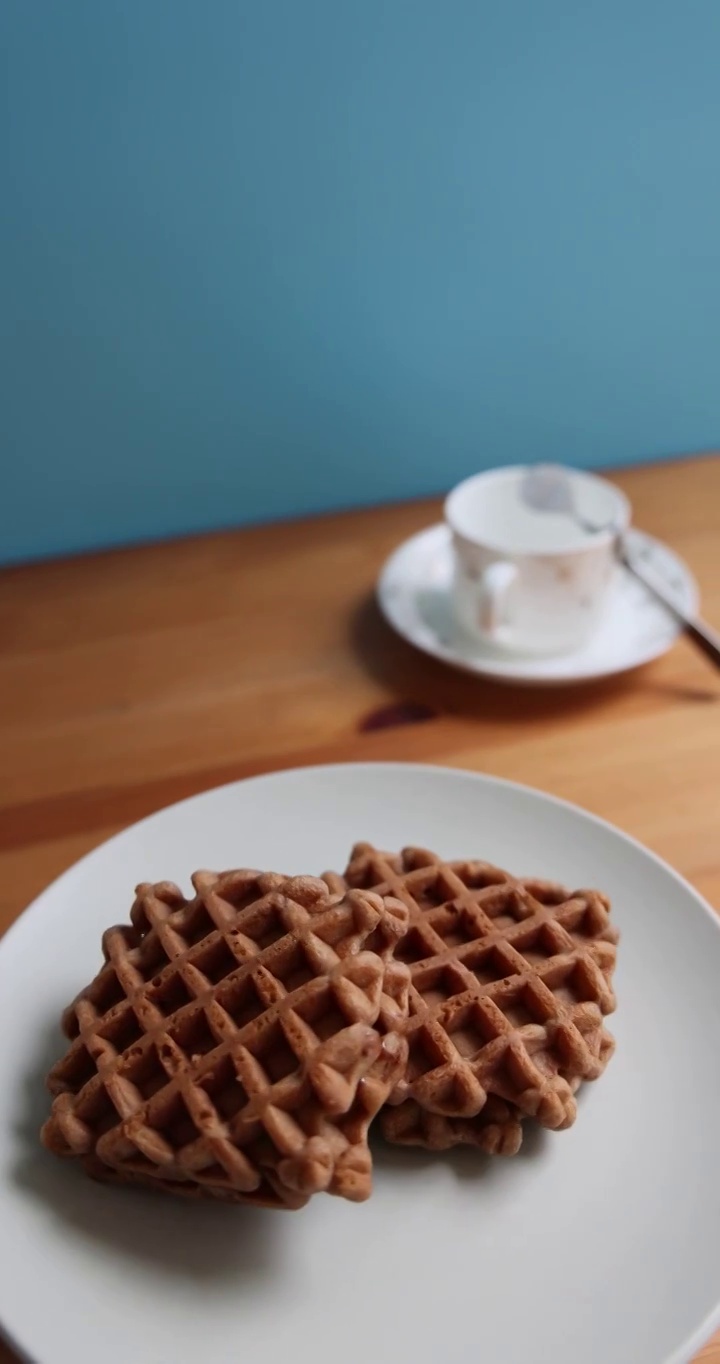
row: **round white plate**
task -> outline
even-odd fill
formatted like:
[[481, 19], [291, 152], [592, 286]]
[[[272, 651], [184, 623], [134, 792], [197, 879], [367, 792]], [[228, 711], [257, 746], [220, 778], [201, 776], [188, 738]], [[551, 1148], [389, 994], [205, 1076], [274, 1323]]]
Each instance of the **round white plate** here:
[[[468, 638], [454, 623], [450, 594], [453, 570], [453, 556], [449, 529], [440, 523], [420, 532], [403, 543], [386, 562], [378, 583], [378, 599], [385, 617], [401, 636], [423, 651], [464, 670], [505, 681], [538, 685], [577, 683], [620, 673], [648, 662], [666, 652], [681, 633], [677, 622], [634, 576], [619, 566], [604, 619], [590, 642], [572, 653], [548, 658], [515, 657], [495, 651]], [[688, 566], [662, 542], [634, 529], [627, 536], [629, 551], [640, 559], [643, 568], [670, 589], [679, 607], [691, 613], [697, 609], [698, 588]]]
[[[224, 787], [167, 809], [117, 836], [76, 865], [42, 895], [0, 944], [0, 1318], [10, 1337], [37, 1364], [237, 1364], [238, 1360], [302, 1364], [527, 1364], [681, 1364], [720, 1320], [720, 1173], [716, 1148], [720, 1122], [720, 931], [712, 912], [679, 876], [633, 841], [582, 811], [525, 788], [445, 769], [382, 764], [296, 770]], [[150, 1194], [97, 1186], [38, 1148], [37, 1129], [48, 1108], [41, 1077], [61, 1046], [55, 1023], [61, 1008], [97, 968], [101, 929], [126, 917], [135, 881], [171, 877], [187, 887], [192, 868], [248, 865], [314, 873], [343, 865], [352, 841], [362, 837], [392, 849], [413, 841], [451, 856], [480, 855], [515, 870], [604, 888], [612, 895], [622, 936], [617, 979], [620, 1007], [611, 1025], [619, 1047], [603, 1079], [581, 1091], [578, 1121], [568, 1133], [529, 1132], [522, 1153], [512, 1160], [482, 1158], [470, 1150], [441, 1155], [377, 1147], [374, 1196], [361, 1207], [321, 1195], [299, 1214], [192, 1205]]]

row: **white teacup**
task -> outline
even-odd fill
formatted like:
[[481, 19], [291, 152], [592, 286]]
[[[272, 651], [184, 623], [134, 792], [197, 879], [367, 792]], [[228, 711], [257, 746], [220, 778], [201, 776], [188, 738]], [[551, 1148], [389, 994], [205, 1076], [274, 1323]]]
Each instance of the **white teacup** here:
[[[456, 562], [454, 589], [455, 616], [465, 632], [485, 644], [518, 653], [552, 654], [572, 651], [584, 643], [594, 631], [602, 615], [617, 562], [615, 552], [617, 536], [628, 528], [631, 507], [621, 490], [600, 477], [577, 470], [566, 470], [579, 520], [566, 512], [536, 511], [523, 500], [522, 485], [529, 468], [516, 466], [486, 471], [464, 481], [448, 495], [444, 514], [453, 534]], [[601, 529], [587, 530], [582, 522]]]

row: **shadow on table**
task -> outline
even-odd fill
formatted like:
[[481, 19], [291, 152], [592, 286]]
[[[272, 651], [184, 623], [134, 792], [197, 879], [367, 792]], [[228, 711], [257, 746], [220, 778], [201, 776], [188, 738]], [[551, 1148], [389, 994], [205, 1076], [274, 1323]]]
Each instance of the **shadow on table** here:
[[[558, 686], [528, 686], [499, 683], [451, 667], [417, 649], [401, 638], [386, 622], [373, 593], [364, 598], [353, 613], [350, 630], [352, 647], [371, 677], [398, 696], [398, 718], [389, 717], [389, 723], [411, 723], [445, 714], [512, 722], [518, 724], [561, 715], [565, 718], [591, 709], [603, 701], [632, 690], [667, 700], [705, 704], [720, 702], [717, 674], [708, 669], [707, 681], [689, 685], [659, 677], [652, 663], [616, 676], [598, 680]], [[362, 728], [383, 727], [370, 722]]]
[[[398, 635], [385, 620], [373, 594], [363, 599], [354, 612], [351, 622], [351, 642], [357, 656], [372, 677], [402, 700], [401, 704], [408, 710], [407, 723], [444, 714], [511, 722], [518, 724], [559, 716], [567, 717], [589, 710], [603, 700], [638, 686], [647, 677], [647, 669], [595, 681], [565, 686], [527, 686], [498, 683], [451, 667], [417, 650]], [[362, 728], [382, 727], [371, 722]], [[401, 713], [395, 723], [404, 723]]]
[[245, 1288], [273, 1274], [282, 1250], [284, 1216], [263, 1209], [235, 1208], [171, 1198], [138, 1189], [115, 1188], [88, 1180], [75, 1161], [60, 1161], [40, 1147], [39, 1132], [51, 1106], [44, 1082], [50, 1066], [62, 1052], [63, 1044], [56, 1027], [48, 1028], [35, 1071], [27, 1077], [23, 1108], [15, 1125], [24, 1152], [14, 1172], [17, 1183], [43, 1205], [50, 1216], [60, 1219], [69, 1230], [97, 1248], [109, 1247], [136, 1262], [143, 1261], [193, 1283], [231, 1279]]

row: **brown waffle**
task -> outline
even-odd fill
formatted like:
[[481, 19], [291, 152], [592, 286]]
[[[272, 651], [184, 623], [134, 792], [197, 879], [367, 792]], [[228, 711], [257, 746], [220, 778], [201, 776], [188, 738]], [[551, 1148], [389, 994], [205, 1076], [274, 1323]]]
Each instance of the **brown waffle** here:
[[195, 897], [188, 902], [172, 882], [139, 885], [129, 925], [110, 929], [103, 936], [104, 967], [64, 1014], [63, 1025], [72, 1045], [47, 1078], [55, 1100], [41, 1139], [55, 1154], [79, 1157], [93, 1177], [144, 1184], [178, 1193], [267, 1206], [296, 1208], [321, 1189], [359, 1201], [371, 1192], [371, 1162], [366, 1139], [368, 1126], [406, 1066], [407, 1046], [396, 1034], [381, 1035], [375, 1026], [382, 1000], [386, 1011], [407, 1012], [408, 971], [391, 960], [395, 943], [408, 924], [404, 904], [361, 891], [334, 895], [317, 879], [237, 871], [194, 874]]
[[562, 885], [536, 880], [520, 880], [489, 864], [477, 861], [445, 863], [432, 852], [410, 848], [397, 855], [382, 853], [366, 843], [355, 846], [344, 879], [330, 874], [325, 881], [337, 891], [342, 883], [401, 900], [409, 909], [410, 925], [395, 954], [411, 968], [410, 1015], [403, 1029], [409, 1044], [409, 1069], [390, 1102], [414, 1099], [423, 1111], [451, 1118], [475, 1118], [491, 1093], [552, 1129], [570, 1126], [577, 1114], [573, 1091], [581, 1080], [597, 1078], [615, 1047], [602, 1019], [616, 1007], [611, 981], [618, 933], [609, 921], [609, 901], [597, 891], [568, 892]]
[[396, 1107], [386, 1106], [380, 1116], [380, 1126], [386, 1141], [397, 1145], [416, 1146], [435, 1151], [446, 1150], [462, 1144], [477, 1147], [486, 1154], [512, 1156], [519, 1151], [522, 1140], [521, 1114], [514, 1105], [508, 1104], [491, 1094], [477, 1117], [456, 1118], [430, 1113], [424, 1109], [413, 1099], [407, 1099]]

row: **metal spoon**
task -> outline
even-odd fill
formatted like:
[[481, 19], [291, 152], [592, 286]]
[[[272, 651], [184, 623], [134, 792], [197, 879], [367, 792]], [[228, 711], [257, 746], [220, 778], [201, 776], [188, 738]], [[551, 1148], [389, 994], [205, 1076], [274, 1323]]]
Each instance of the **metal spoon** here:
[[609, 531], [614, 533], [616, 553], [619, 560], [670, 613], [679, 623], [687, 635], [716, 667], [720, 669], [720, 635], [701, 619], [691, 617], [675, 603], [667, 590], [649, 578], [633, 559], [625, 537], [620, 528], [611, 521], [604, 524], [592, 523], [581, 515], [576, 505], [572, 482], [563, 466], [539, 465], [528, 468], [520, 484], [520, 496], [525, 505], [536, 511], [565, 514], [572, 517], [585, 533], [591, 535]]

